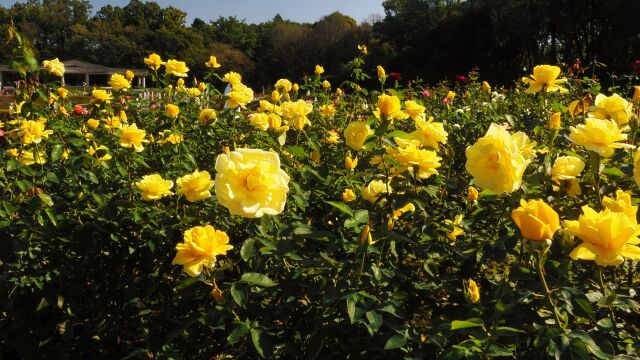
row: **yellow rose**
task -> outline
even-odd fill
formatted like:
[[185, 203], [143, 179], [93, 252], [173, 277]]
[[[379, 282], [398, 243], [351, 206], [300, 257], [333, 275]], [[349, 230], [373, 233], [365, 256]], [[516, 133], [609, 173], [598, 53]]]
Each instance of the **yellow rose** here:
[[582, 206], [583, 214], [580, 215], [578, 220], [564, 221], [565, 230], [570, 234], [578, 237], [583, 241], [571, 252], [570, 257], [574, 260], [580, 259], [594, 261], [599, 265], [608, 266], [616, 266], [622, 264], [626, 258], [640, 261], [640, 252], [638, 235], [640, 231], [637, 225], [632, 222], [627, 214], [620, 212], [614, 212], [607, 210], [597, 212], [588, 206]]
[[68, 94], [68, 90], [63, 87], [59, 87], [57, 91], [59, 96], [64, 99], [65, 98], [66, 98]]
[[160, 140], [156, 140], [158, 144], [166, 144], [168, 143], [174, 145], [178, 144], [182, 142], [184, 138], [183, 135], [182, 135], [178, 133], [174, 133], [170, 130], [165, 130], [159, 133]]
[[473, 202], [477, 200], [479, 196], [478, 190], [474, 187], [473, 186], [469, 186], [468, 189], [467, 199], [469, 202]]
[[618, 212], [623, 213], [627, 215], [631, 223], [637, 225], [637, 211], [638, 207], [632, 205], [631, 194], [619, 189], [616, 192], [616, 197], [615, 199], [605, 196], [602, 200], [602, 205], [609, 211], [614, 212]]
[[451, 231], [447, 232], [447, 238], [452, 241], [455, 241], [457, 237], [463, 234], [464, 230], [457, 225], [460, 225], [463, 219], [463, 214], [458, 214], [460, 215], [456, 215], [453, 221], [447, 219], [445, 220], [445, 224], [452, 229]]
[[398, 165], [393, 169], [399, 173], [407, 171], [415, 176], [414, 171], [418, 170], [417, 178], [424, 179], [439, 173], [436, 169], [440, 167], [440, 162], [441, 158], [433, 151], [419, 148], [413, 143], [409, 143], [404, 146], [400, 146], [397, 148], [387, 147], [387, 153]]
[[400, 100], [397, 96], [391, 95], [382, 94], [378, 96], [377, 102], [378, 108], [374, 113], [378, 119], [384, 114], [385, 120], [392, 120], [396, 119], [400, 120], [405, 119], [410, 116], [401, 110], [401, 105]]
[[180, 112], [180, 108], [176, 105], [172, 104], [167, 104], [166, 107], [166, 115], [171, 118], [177, 118]]
[[18, 133], [21, 139], [21, 143], [27, 145], [34, 143], [37, 144], [41, 142], [43, 138], [48, 138], [49, 135], [53, 134], [53, 130], [45, 130], [45, 124], [37, 121], [31, 120], [22, 120], [20, 123], [20, 129]]
[[347, 155], [345, 158], [344, 166], [346, 170], [352, 170], [356, 168], [358, 163], [358, 159], [357, 157], [353, 158], [352, 159], [350, 155]]
[[62, 77], [63, 76], [65, 72], [65, 68], [63, 63], [58, 60], [60, 59], [56, 58], [52, 60], [47, 60], [43, 61], [43, 65], [46, 71], [49, 73], [58, 77]]
[[34, 152], [23, 150], [19, 152], [15, 149], [6, 150], [10, 156], [17, 157], [18, 161], [23, 165], [29, 166], [35, 164], [41, 165], [46, 163], [46, 160], [44, 152]]
[[392, 193], [392, 189], [390, 185], [386, 182], [381, 180], [371, 180], [367, 185], [362, 187], [362, 198], [367, 201], [371, 203], [375, 203], [382, 194], [387, 192]]
[[125, 78], [129, 81], [131, 81], [135, 76], [134, 72], [130, 70], [126, 70], [125, 73]]
[[330, 89], [331, 85], [329, 81], [325, 80], [322, 83], [322, 87], [325, 89]]
[[215, 189], [218, 202], [229, 210], [231, 214], [251, 218], [257, 218], [266, 215], [276, 215], [283, 211], [287, 198], [289, 177], [280, 167], [280, 160], [277, 153], [254, 149], [238, 149], [227, 154], [222, 154], [217, 157], [215, 168], [216, 168]]
[[138, 189], [142, 190], [142, 200], [149, 201], [158, 200], [166, 196], [174, 194], [170, 190], [173, 186], [173, 181], [169, 180], [165, 180], [158, 174], [149, 175], [143, 176], [142, 180], [135, 183]]
[[299, 90], [299, 85], [296, 83], [295, 82], [292, 86], [292, 90], [297, 93]]
[[447, 144], [448, 135], [442, 123], [434, 122], [434, 118], [431, 116], [427, 122], [421, 114], [414, 119], [417, 130], [410, 133], [411, 137], [419, 141], [422, 146], [428, 147], [436, 149], [438, 148], [440, 144]]
[[190, 69], [187, 67], [185, 62], [174, 60], [176, 59], [169, 59], [165, 64], [165, 68], [166, 74], [170, 74], [175, 76], [178, 77], [188, 77], [187, 73]]
[[254, 113], [249, 115], [248, 116], [249, 122], [256, 128], [261, 130], [266, 131], [269, 129], [269, 115], [265, 113]]
[[464, 291], [465, 299], [468, 303], [473, 304], [479, 302], [480, 298], [479, 288], [475, 281], [471, 279], [466, 282], [466, 283], [464, 287]]
[[217, 62], [217, 60], [216, 56], [211, 55], [209, 59], [205, 64], [206, 67], [209, 68], [218, 68], [222, 66]]
[[512, 219], [520, 229], [523, 238], [529, 240], [538, 241], [551, 240], [554, 234], [560, 227], [559, 216], [551, 207], [542, 200], [529, 200], [528, 202], [521, 198], [520, 203], [521, 206], [512, 212]]
[[145, 140], [146, 132], [142, 129], [138, 129], [135, 123], [134, 124], [122, 127], [120, 131], [120, 135], [119, 142], [122, 147], [129, 148], [133, 148], [137, 152], [141, 152], [144, 148], [142, 144]]
[[93, 129], [97, 129], [99, 126], [100, 122], [98, 120], [91, 118], [87, 120], [86, 124]]
[[405, 102], [405, 112], [414, 120], [424, 114], [425, 110], [425, 107], [419, 104], [412, 100], [408, 100], [406, 101]]
[[177, 252], [175, 257], [172, 261], [172, 265], [182, 265], [185, 273], [193, 278], [200, 275], [204, 267], [214, 268], [217, 256], [225, 255], [229, 250], [233, 249], [233, 245], [229, 245], [229, 237], [224, 231], [217, 230], [210, 225], [205, 226], [196, 226], [185, 231], [184, 233], [183, 242], [176, 245]]
[[316, 75], [320, 75], [324, 73], [324, 71], [325, 71], [323, 67], [319, 65], [316, 65], [314, 71]]
[[320, 106], [319, 110], [318, 110], [321, 115], [322, 116], [330, 119], [334, 117], [336, 112], [336, 111], [335, 107], [331, 104], [327, 104]]
[[384, 68], [380, 65], [377, 65], [376, 69], [377, 71], [377, 77], [381, 79], [385, 77], [386, 77], [386, 72]]
[[240, 74], [236, 72], [229, 72], [225, 74], [223, 78], [223, 81], [232, 84], [230, 85], [240, 84], [242, 80], [242, 78]]
[[487, 81], [483, 81], [482, 83], [482, 87], [483, 91], [488, 92], [492, 91], [491, 90], [491, 87], [489, 83]]
[[353, 121], [347, 126], [344, 131], [344, 135], [347, 146], [354, 150], [361, 150], [364, 148], [364, 144], [367, 137], [373, 133], [369, 125], [363, 122], [359, 121]]
[[151, 53], [148, 57], [144, 59], [144, 63], [150, 68], [155, 71], [157, 71], [161, 65], [165, 64], [159, 55], [155, 53]]
[[561, 126], [561, 113], [559, 112], [555, 112], [550, 116], [548, 124], [549, 128], [553, 130], [558, 130]]
[[178, 195], [184, 194], [186, 198], [189, 202], [194, 202], [212, 197], [210, 191], [214, 184], [209, 173], [206, 171], [199, 171], [197, 170], [192, 173], [185, 175], [178, 179], [177, 179], [176, 183], [179, 188], [175, 193]]
[[298, 130], [303, 130], [305, 125], [311, 125], [311, 121], [306, 116], [313, 111], [313, 105], [301, 99], [294, 102], [289, 101], [281, 104], [283, 114], [289, 121], [289, 125]]
[[200, 113], [198, 117], [198, 121], [200, 125], [205, 126], [213, 123], [217, 119], [217, 115], [214, 109], [212, 109], [206, 108], [208, 109], [203, 109]]
[[88, 156], [92, 156], [96, 155], [96, 158], [100, 161], [106, 161], [111, 159], [113, 157], [109, 154], [108, 150], [109, 150], [105, 145], [101, 145], [96, 147], [90, 146], [87, 152], [90, 155]]
[[342, 194], [342, 198], [345, 203], [351, 202], [355, 200], [356, 198], [356, 196], [353, 190], [351, 189], [345, 189]]
[[448, 91], [446, 97], [449, 102], [453, 101], [455, 99], [456, 95], [456, 93], [452, 91]]
[[593, 151], [604, 157], [608, 157], [612, 156], [616, 148], [633, 147], [633, 145], [618, 142], [623, 141], [627, 139], [627, 135], [622, 133], [616, 122], [612, 120], [592, 118], [587, 118], [584, 124], [577, 125], [576, 127], [570, 126], [570, 132], [569, 139], [575, 143], [584, 147], [588, 150]]
[[523, 77], [522, 80], [524, 83], [529, 85], [529, 88], [525, 90], [525, 93], [533, 94], [543, 90], [547, 92], [552, 92], [559, 91], [563, 93], [568, 90], [558, 85], [567, 82], [566, 78], [557, 79], [561, 72], [560, 67], [548, 65], [539, 65], [534, 67], [533, 74], [529, 77]]
[[284, 93], [288, 92], [292, 90], [292, 83], [287, 79], [279, 79], [275, 84], [275, 89], [283, 93]]
[[227, 103], [228, 107], [234, 109], [240, 107], [245, 108], [247, 104], [251, 102], [253, 99], [254, 94], [252, 89], [248, 87], [241, 83], [236, 83], [232, 85], [232, 90], [227, 94], [228, 98]]
[[192, 98], [196, 98], [200, 96], [201, 94], [201, 92], [199, 88], [195, 87], [191, 88], [190, 87], [187, 91], [188, 95]]
[[479, 139], [471, 146], [467, 148], [466, 153], [467, 158], [466, 169], [474, 178], [476, 185], [490, 190], [498, 194], [512, 192], [520, 188], [522, 177], [526, 168], [530, 161], [521, 149], [517, 141], [506, 129], [499, 125], [492, 123], [485, 136]]
[[363, 44], [360, 44], [356, 46], [362, 55], [367, 55], [368, 51], [367, 46]]
[[115, 73], [117, 74], [112, 74], [108, 83], [111, 87], [115, 90], [129, 89], [131, 86], [130, 82], [123, 75], [119, 74]]
[[268, 114], [269, 129], [270, 129], [276, 132], [281, 132], [286, 131], [290, 128], [287, 126], [282, 126], [282, 120], [280, 116], [278, 114], [274, 113], [273, 113]]
[[554, 182], [558, 183], [562, 180], [574, 179], [580, 175], [586, 164], [579, 158], [574, 156], [561, 156], [563, 157], [558, 157], [555, 161], [551, 171], [551, 177]]
[[598, 94], [595, 99], [595, 104], [589, 110], [589, 115], [599, 119], [612, 119], [620, 126], [627, 124], [632, 116], [633, 105], [617, 94], [608, 97], [602, 94]]
[[92, 97], [94, 100], [108, 104], [112, 98], [111, 94], [109, 93], [105, 90], [94, 89], [93, 91], [92, 89]]

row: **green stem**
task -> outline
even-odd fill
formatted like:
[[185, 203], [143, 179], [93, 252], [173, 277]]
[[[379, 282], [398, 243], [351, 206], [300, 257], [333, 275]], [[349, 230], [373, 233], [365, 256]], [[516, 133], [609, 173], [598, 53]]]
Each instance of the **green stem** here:
[[599, 174], [600, 168], [600, 155], [592, 151], [589, 152], [590, 163], [592, 174], [592, 179], [596, 192], [598, 198], [598, 202], [602, 202], [600, 187], [599, 188], [600, 180]]
[[[597, 269], [598, 281], [602, 295], [603, 298], [605, 298], [607, 293], [606, 287], [603, 280], [602, 267], [597, 265]], [[617, 338], [619, 336], [618, 332], [614, 313], [612, 308], [609, 304], [607, 307], [608, 307], [609, 313], [608, 313], [613, 325], [614, 332]]]
[[360, 267], [357, 278], [356, 284], [358, 284], [360, 283], [360, 279], [364, 268], [364, 265], [366, 258], [368, 248], [368, 244], [364, 246], [363, 254], [362, 257]]
[[558, 326], [564, 330], [567, 327], [560, 320], [559, 312], [553, 301], [551, 297], [551, 293], [548, 287], [545, 277], [544, 272], [544, 268], [543, 266], [545, 257], [541, 252], [538, 256], [537, 266], [538, 268], [538, 272], [540, 279], [545, 291], [546, 297], [549, 303], [553, 310], [555, 320]]

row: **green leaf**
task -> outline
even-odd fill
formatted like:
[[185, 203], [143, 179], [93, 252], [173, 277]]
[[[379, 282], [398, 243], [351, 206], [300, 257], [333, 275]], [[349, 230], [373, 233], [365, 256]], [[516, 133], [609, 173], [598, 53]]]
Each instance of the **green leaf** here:
[[250, 331], [250, 327], [245, 323], [241, 323], [227, 336], [227, 341], [232, 345], [238, 342]]
[[513, 357], [513, 352], [506, 347], [500, 344], [494, 343], [489, 347], [488, 354], [491, 355], [495, 356], [500, 357], [500, 356]]
[[351, 324], [355, 323], [356, 305], [357, 300], [353, 297], [349, 297], [347, 300], [347, 311]]
[[385, 344], [384, 349], [385, 350], [396, 349], [401, 347], [405, 345], [406, 343], [406, 339], [403, 335], [396, 334], [389, 338]]
[[64, 152], [64, 148], [62, 145], [58, 144], [53, 147], [51, 153], [51, 158], [52, 162], [56, 162], [61, 159], [62, 155]]
[[342, 202], [326, 201], [328, 204], [333, 206], [341, 211], [346, 214], [353, 217], [354, 216], [354, 212], [349, 206]]
[[363, 209], [359, 210], [356, 210], [353, 216], [359, 223], [367, 223], [369, 220], [369, 214], [367, 210], [361, 210]]
[[303, 158], [307, 155], [306, 154], [304, 148], [300, 146], [296, 146], [290, 145], [291, 146], [286, 146], [287, 151], [296, 157]]
[[268, 338], [262, 330], [254, 328], [252, 328], [251, 333], [252, 341], [255, 348], [259, 355], [263, 358], [267, 358], [271, 357], [272, 349], [271, 343]]
[[451, 330], [455, 330], [468, 328], [475, 327], [484, 327], [484, 324], [481, 318], [470, 318], [470, 319], [464, 320], [454, 320], [451, 324]]
[[246, 297], [247, 297], [245, 292], [244, 289], [240, 289], [234, 284], [231, 288], [230, 293], [231, 291], [231, 295], [234, 300], [238, 305], [243, 306], [246, 302]]
[[383, 320], [381, 315], [376, 311], [367, 311], [366, 313], [366, 317], [369, 322], [371, 326], [372, 331], [372, 335], [376, 333], [380, 327], [382, 323]]
[[246, 262], [255, 254], [255, 239], [247, 239], [243, 244], [241, 248], [240, 254], [243, 260]]
[[618, 177], [624, 177], [626, 176], [619, 168], [615, 167], [606, 167], [602, 172], [602, 173], [613, 176]]
[[43, 204], [49, 207], [53, 206], [54, 204], [53, 200], [51, 198], [48, 194], [42, 193], [38, 193], [38, 197], [39, 197]]
[[258, 273], [246, 273], [241, 276], [240, 281], [247, 283], [251, 285], [255, 285], [265, 287], [270, 287], [278, 285], [270, 279], [265, 275]]

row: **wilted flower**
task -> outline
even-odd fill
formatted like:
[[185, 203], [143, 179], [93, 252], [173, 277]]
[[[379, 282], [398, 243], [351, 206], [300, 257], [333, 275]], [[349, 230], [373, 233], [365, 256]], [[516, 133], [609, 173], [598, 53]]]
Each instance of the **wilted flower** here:
[[452, 241], [455, 241], [458, 236], [463, 234], [464, 230], [457, 225], [460, 225], [463, 219], [463, 215], [461, 214], [457, 214], [452, 222], [452, 220], [445, 220], [445, 225], [453, 229], [451, 231], [447, 232], [447, 238]]
[[200, 275], [204, 267], [214, 268], [217, 256], [225, 255], [229, 250], [233, 249], [233, 245], [229, 245], [229, 237], [224, 231], [217, 230], [210, 225], [204, 226], [196, 226], [185, 231], [184, 234], [183, 242], [176, 245], [177, 254], [172, 261], [172, 265], [182, 265], [185, 273], [193, 278]]
[[550, 129], [554, 130], [558, 130], [560, 128], [561, 124], [561, 113], [559, 112], [555, 112], [550, 116], [548, 125]]
[[328, 118], [333, 118], [336, 112], [336, 111], [335, 107], [331, 104], [326, 104], [319, 107], [318, 111], [323, 117]]
[[98, 160], [101, 161], [106, 161], [111, 159], [113, 157], [109, 154], [108, 150], [109, 150], [105, 145], [95, 146], [91, 146], [86, 150], [90, 157], [95, 155]]
[[334, 130], [328, 130], [326, 133], [326, 137], [322, 141], [328, 144], [336, 144], [340, 142], [340, 136], [338, 132]]
[[149, 175], [143, 176], [142, 180], [135, 183], [135, 184], [142, 192], [142, 200], [149, 201], [158, 200], [166, 196], [174, 194], [170, 190], [173, 186], [173, 181], [169, 180], [165, 180], [158, 174]]
[[216, 172], [215, 185], [217, 201], [229, 210], [231, 214], [251, 218], [257, 218], [266, 215], [276, 215], [283, 211], [286, 201], [288, 190], [289, 177], [280, 167], [280, 160], [277, 153], [254, 149], [238, 149], [227, 154], [222, 154], [217, 157], [216, 164]]
[[368, 51], [367, 46], [363, 44], [360, 44], [356, 46], [362, 55], [367, 55]]
[[185, 195], [186, 199], [191, 202], [194, 202], [208, 198], [212, 196], [210, 192], [211, 189], [214, 185], [214, 181], [211, 180], [210, 174], [206, 171], [199, 171], [197, 170], [192, 173], [185, 175], [178, 179], [177, 179], [176, 183], [179, 188], [176, 192], [177, 195]]
[[558, 91], [563, 92], [567, 92], [567, 90], [559, 85], [566, 82], [566, 78], [557, 79], [561, 72], [560, 67], [548, 65], [539, 65], [534, 67], [533, 74], [529, 77], [523, 77], [522, 81], [530, 86], [524, 92], [532, 94], [543, 90], [547, 92], [553, 92]]
[[156, 141], [159, 144], [166, 144], [168, 143], [174, 145], [178, 144], [182, 142], [184, 138], [182, 134], [172, 132], [171, 130], [163, 130], [165, 131], [159, 133], [160, 139]]

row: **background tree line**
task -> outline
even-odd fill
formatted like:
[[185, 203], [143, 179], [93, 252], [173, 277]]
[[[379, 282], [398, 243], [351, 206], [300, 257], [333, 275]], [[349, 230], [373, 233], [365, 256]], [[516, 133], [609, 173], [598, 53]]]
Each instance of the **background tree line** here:
[[11, 53], [5, 30], [11, 20], [30, 38], [40, 58], [78, 59], [115, 67], [144, 68], [143, 58], [153, 51], [165, 58], [174, 58], [186, 61], [194, 76], [201, 78], [205, 70], [204, 63], [210, 55], [216, 55], [223, 67], [220, 71], [239, 71], [252, 86], [269, 85], [282, 76], [298, 80], [316, 64], [322, 64], [337, 82], [349, 75], [349, 62], [357, 52], [357, 44], [368, 44], [370, 55], [367, 65], [372, 68], [379, 64], [408, 78], [436, 81], [466, 73], [476, 66], [484, 78], [497, 82], [509, 83], [538, 63], [552, 63], [570, 66], [579, 58], [585, 66], [596, 61], [606, 64], [601, 73], [629, 73], [631, 64], [640, 56], [640, 30], [634, 20], [640, 17], [640, 2], [632, 0], [383, 0], [385, 15], [357, 24], [355, 20], [338, 12], [327, 15], [312, 24], [284, 20], [278, 15], [268, 22], [249, 24], [235, 17], [221, 17], [208, 22], [197, 17], [188, 27], [185, 12], [171, 6], [163, 8], [155, 2], [132, 0], [124, 7], [106, 5], [94, 13], [89, 0], [29, 0], [0, 10], [1, 33], [0, 62], [6, 63]]

